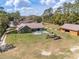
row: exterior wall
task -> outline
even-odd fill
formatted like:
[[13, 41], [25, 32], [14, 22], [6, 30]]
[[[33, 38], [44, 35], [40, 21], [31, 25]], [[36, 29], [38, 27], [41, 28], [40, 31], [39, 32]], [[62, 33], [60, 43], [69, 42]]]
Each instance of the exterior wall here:
[[43, 28], [39, 28], [37, 29], [32, 29], [32, 32], [36, 31], [40, 31], [45, 30]]
[[78, 32], [72, 31], [70, 31], [70, 34], [73, 35], [78, 36]]
[[16, 27], [13, 21], [10, 21], [9, 25], [8, 23], [9, 27]]
[[[79, 36], [79, 32], [75, 31], [68, 30], [70, 31], [68, 32], [70, 35]], [[60, 29], [61, 32], [66, 32], [65, 29]]]
[[21, 33], [28, 33], [32, 32], [32, 29], [31, 29], [26, 26], [27, 27], [25, 27], [18, 31]]
[[79, 37], [79, 32], [77, 34]]
[[42, 31], [43, 29], [44, 28], [32, 29], [30, 28], [26, 26], [27, 27], [25, 27], [18, 31], [20, 33], [29, 33], [37, 31]]

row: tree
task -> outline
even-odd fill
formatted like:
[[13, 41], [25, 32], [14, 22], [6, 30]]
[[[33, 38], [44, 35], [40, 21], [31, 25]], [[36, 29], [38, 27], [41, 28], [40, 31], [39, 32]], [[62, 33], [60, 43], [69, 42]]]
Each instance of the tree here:
[[4, 10], [0, 9], [0, 36], [1, 36], [3, 32], [4, 34], [4, 32], [8, 26], [9, 18], [8, 20], [8, 15]]
[[[57, 9], [54, 14], [53, 19], [54, 19], [53, 23], [57, 24], [61, 25], [59, 24], [70, 23], [78, 23], [79, 17], [78, 19], [79, 13], [78, 14], [79, 10], [78, 12], [79, 5], [78, 7], [79, 3], [79, 2], [73, 4], [69, 3], [64, 3], [62, 7], [60, 8], [61, 7], [57, 8]], [[77, 3], [78, 3], [78, 4], [77, 5]], [[62, 11], [63, 11], [63, 12], [62, 13]]]
[[13, 12], [9, 14], [9, 19], [15, 21], [19, 21], [21, 17], [19, 11], [15, 11], [17, 12]]
[[42, 15], [42, 21], [45, 22], [52, 23], [53, 9], [51, 8], [47, 8], [49, 9], [46, 9]]
[[47, 8], [44, 12], [42, 16], [52, 16], [53, 14], [53, 9], [51, 8], [48, 9]]
[[2, 7], [0, 7], [0, 35], [1, 37], [2, 33], [4, 33], [8, 27], [8, 23], [11, 21], [19, 22], [17, 21], [19, 21], [21, 17], [19, 11], [13, 12], [14, 13], [9, 13], [3, 10], [5, 9]]
[[40, 16], [36, 16], [34, 20], [35, 21], [39, 23], [42, 22], [42, 18]]
[[0, 11], [1, 13], [4, 9], [4, 7], [0, 7]]

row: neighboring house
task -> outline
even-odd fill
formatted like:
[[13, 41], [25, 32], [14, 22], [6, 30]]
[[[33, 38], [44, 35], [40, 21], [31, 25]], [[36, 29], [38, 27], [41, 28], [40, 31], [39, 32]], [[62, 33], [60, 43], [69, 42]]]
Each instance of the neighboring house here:
[[14, 21], [10, 21], [8, 25], [10, 28], [15, 27], [16, 27]]
[[61, 29], [60, 30], [63, 32], [68, 32], [72, 35], [74, 35], [79, 36], [79, 25], [75, 24], [65, 24], [59, 28]]
[[25, 23], [33, 23], [35, 21], [31, 20], [23, 20], [18, 22], [20, 23], [18, 24]]
[[16, 30], [19, 32], [26, 33], [24, 32], [29, 32], [40, 31], [44, 29], [44, 27], [42, 23], [21, 23], [19, 26], [18, 24]]

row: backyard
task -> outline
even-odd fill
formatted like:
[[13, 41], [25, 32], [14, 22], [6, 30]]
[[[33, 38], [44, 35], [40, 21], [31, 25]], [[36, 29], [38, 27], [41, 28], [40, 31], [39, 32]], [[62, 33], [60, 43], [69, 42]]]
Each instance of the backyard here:
[[[52, 38], [48, 38], [47, 40], [46, 36], [48, 35], [44, 34], [38, 35], [34, 35], [31, 33], [26, 33], [22, 34], [24, 33], [20, 34], [22, 33], [12, 34], [13, 33], [9, 34], [8, 35], [6, 41], [8, 43], [14, 44], [16, 47], [16, 48], [10, 50], [2, 53], [0, 53], [0, 59], [78, 59], [79, 53], [78, 54], [79, 50], [77, 50], [74, 54], [71, 50], [71, 48], [74, 46], [79, 46], [79, 37], [77, 36], [73, 36], [67, 33], [63, 33], [58, 30], [59, 28], [59, 26], [58, 25], [48, 24], [44, 24], [45, 26], [46, 29], [47, 27], [47, 31], [52, 32], [54, 32], [56, 35], [61, 36], [62, 39], [58, 40], [53, 40]], [[42, 52], [45, 51], [51, 52], [51, 54], [49, 55], [42, 55]]]

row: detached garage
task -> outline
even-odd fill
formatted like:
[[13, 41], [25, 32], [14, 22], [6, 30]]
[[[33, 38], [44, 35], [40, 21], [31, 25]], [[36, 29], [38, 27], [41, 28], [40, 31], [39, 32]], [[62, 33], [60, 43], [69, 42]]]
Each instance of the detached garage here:
[[79, 25], [75, 24], [64, 24], [64, 25], [60, 27], [60, 31], [63, 32], [68, 32], [72, 35], [79, 36]]

